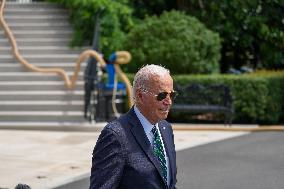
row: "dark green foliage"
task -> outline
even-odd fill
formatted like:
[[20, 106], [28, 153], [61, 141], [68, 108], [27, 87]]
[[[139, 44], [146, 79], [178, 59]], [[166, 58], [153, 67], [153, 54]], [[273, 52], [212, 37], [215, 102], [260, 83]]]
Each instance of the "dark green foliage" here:
[[[204, 23], [209, 29], [219, 33], [222, 40], [221, 57], [220, 67], [222, 72], [226, 72], [230, 67], [239, 68], [245, 65], [255, 68], [284, 69], [284, 4], [284, 0], [230, 0], [232, 1], [222, 0], [218, 1], [212, 0], [197, 0], [185, 1], [163, 0], [150, 1], [144, 0], [48, 0], [50, 1], [60, 3], [69, 8], [70, 10], [75, 30], [75, 34], [73, 40], [73, 45], [81, 45], [85, 42], [91, 45], [94, 29], [95, 15], [98, 11], [102, 11], [101, 18], [102, 25], [101, 30], [100, 51], [107, 55], [111, 52], [122, 49], [122, 45], [125, 39], [125, 34], [131, 29], [133, 25], [143, 23], [146, 16], [159, 15], [164, 11], [177, 10], [181, 10], [192, 16], [196, 17]], [[184, 48], [175, 45], [175, 49]], [[164, 61], [162, 58], [158, 61]], [[201, 51], [204, 49], [196, 49]], [[142, 57], [141, 53], [137, 53]]]
[[280, 68], [284, 68], [284, 19], [284, 0], [233, 0], [229, 1], [225, 0], [218, 0], [220, 1], [210, 0], [205, 1], [199, 0], [193, 0], [191, 1], [182, 1], [178, 8], [185, 11], [190, 15], [195, 16], [201, 20], [209, 28], [219, 33], [223, 40], [222, 47], [222, 71], [226, 71], [230, 67], [239, 68], [244, 65], [249, 65], [252, 67], [257, 68], [261, 67], [273, 69]]
[[61, 4], [70, 10], [72, 23], [73, 23], [75, 34], [74, 32], [73, 40], [71, 46], [80, 46], [83, 44], [92, 45], [96, 15], [99, 11], [100, 15], [100, 38], [99, 43], [100, 51], [107, 56], [114, 51], [121, 50], [122, 44], [125, 38], [125, 33], [133, 23], [132, 22], [131, 12], [132, 12], [131, 8], [127, 4], [129, 0], [119, 0], [115, 1], [107, 0], [47, 0]]
[[163, 13], [163, 11], [169, 11], [176, 8], [177, 6], [177, 4], [175, 0], [156, 0], [152, 1], [146, 0], [128, 0], [132, 3], [130, 3], [134, 10], [133, 12], [134, 16], [138, 18], [143, 19], [147, 16], [152, 15], [159, 15]]
[[170, 69], [174, 73], [215, 73], [219, 71], [218, 66], [218, 62], [220, 58], [220, 38], [217, 34], [209, 30], [200, 22], [196, 19], [176, 11], [162, 13], [160, 17], [153, 16], [146, 19], [140, 25], [136, 25], [130, 32], [127, 38], [124, 49], [130, 51], [133, 57], [133, 60], [131, 64], [127, 66], [128, 70], [126, 71], [134, 72], [143, 65], [148, 64], [160, 64], [165, 66]]

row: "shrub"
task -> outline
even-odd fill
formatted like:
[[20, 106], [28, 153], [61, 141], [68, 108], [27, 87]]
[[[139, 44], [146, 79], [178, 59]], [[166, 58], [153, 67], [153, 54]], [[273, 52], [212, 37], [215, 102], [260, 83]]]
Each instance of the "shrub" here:
[[[233, 97], [233, 104], [235, 112], [234, 117], [234, 123], [274, 124], [283, 123], [284, 121], [284, 71], [280, 72], [262, 72], [250, 74], [238, 75], [222, 75], [218, 74], [208, 75], [174, 75], [174, 81], [181, 85], [186, 85], [190, 83], [196, 83], [205, 85], [216, 84], [224, 84], [229, 86]], [[188, 113], [178, 113], [171, 116], [171, 121], [178, 122], [193, 121], [190, 117]], [[128, 77], [133, 81], [133, 75], [128, 73]]]
[[[234, 121], [236, 123], [247, 123], [270, 124], [276, 124], [284, 121], [284, 75], [282, 71], [282, 74], [278, 73], [254, 74], [246, 74], [241, 76], [233, 75], [208, 75], [190, 76], [180, 75], [174, 77], [175, 82], [182, 84], [188, 84], [189, 82], [193, 82], [202, 84], [206, 85], [215, 83], [221, 84], [225, 84], [229, 86], [234, 99], [233, 104], [235, 110]], [[178, 121], [179, 117], [175, 117], [175, 121]]]
[[124, 49], [130, 51], [133, 57], [132, 63], [127, 66], [128, 72], [136, 72], [139, 67], [146, 64], [160, 64], [165, 66], [170, 69], [174, 73], [215, 73], [219, 71], [218, 66], [218, 62], [220, 58], [220, 39], [218, 34], [209, 30], [200, 22], [196, 18], [188, 16], [181, 12], [173, 11], [169, 12], [164, 12], [159, 18], [155, 16], [146, 18], [144, 22], [139, 25], [136, 25], [128, 34]]

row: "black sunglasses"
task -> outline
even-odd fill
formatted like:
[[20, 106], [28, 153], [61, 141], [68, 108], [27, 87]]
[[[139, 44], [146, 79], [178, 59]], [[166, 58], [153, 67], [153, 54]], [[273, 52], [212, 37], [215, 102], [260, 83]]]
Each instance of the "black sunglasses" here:
[[172, 92], [167, 93], [169, 92], [161, 92], [156, 95], [155, 95], [157, 100], [160, 101], [165, 100], [163, 99], [167, 98], [167, 95], [169, 95], [171, 99], [172, 100], [173, 100], [177, 97], [178, 93], [175, 91], [170, 91]]
[[171, 99], [172, 100], [173, 100], [177, 97], [178, 93], [176, 91], [172, 91], [168, 93], [169, 92], [161, 92], [155, 95], [155, 94], [145, 89], [143, 89], [143, 91], [153, 94], [154, 94], [154, 95], [158, 101], [161, 101], [165, 99], [166, 97], [167, 99], [167, 95], [169, 95]]

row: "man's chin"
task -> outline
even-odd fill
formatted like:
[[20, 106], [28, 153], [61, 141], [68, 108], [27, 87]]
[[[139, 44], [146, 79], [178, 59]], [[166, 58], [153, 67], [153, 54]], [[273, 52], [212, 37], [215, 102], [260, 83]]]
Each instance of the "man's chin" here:
[[168, 112], [164, 112], [160, 114], [160, 118], [163, 120], [167, 118], [168, 114]]

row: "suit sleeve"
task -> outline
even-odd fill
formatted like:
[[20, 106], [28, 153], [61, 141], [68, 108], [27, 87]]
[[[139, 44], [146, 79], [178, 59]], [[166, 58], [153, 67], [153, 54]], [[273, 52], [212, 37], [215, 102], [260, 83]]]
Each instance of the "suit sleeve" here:
[[[173, 180], [174, 184], [174, 189], [178, 189], [176, 188], [177, 180], [177, 176], [176, 178], [177, 174], [176, 176], [177, 172], [177, 167], [175, 167], [174, 175], [175, 174], [173, 177], [174, 181]], [[176, 165], [176, 153], [174, 139], [173, 129], [172, 131], [172, 137], [174, 148], [174, 159]]]
[[93, 152], [92, 163], [90, 182], [90, 189], [114, 189], [118, 188], [119, 183], [121, 179], [125, 162], [121, 143], [119, 141], [117, 134], [113, 131], [111, 129], [105, 128], [101, 133], [99, 137]]
[[177, 179], [176, 175], [177, 176], [176, 158], [176, 152], [175, 148], [174, 135], [171, 123], [169, 126], [170, 130], [170, 136], [172, 141], [173, 149], [172, 149], [174, 156], [174, 172], [173, 170], [174, 175], [172, 175], [173, 179], [173, 188], [176, 189]]

